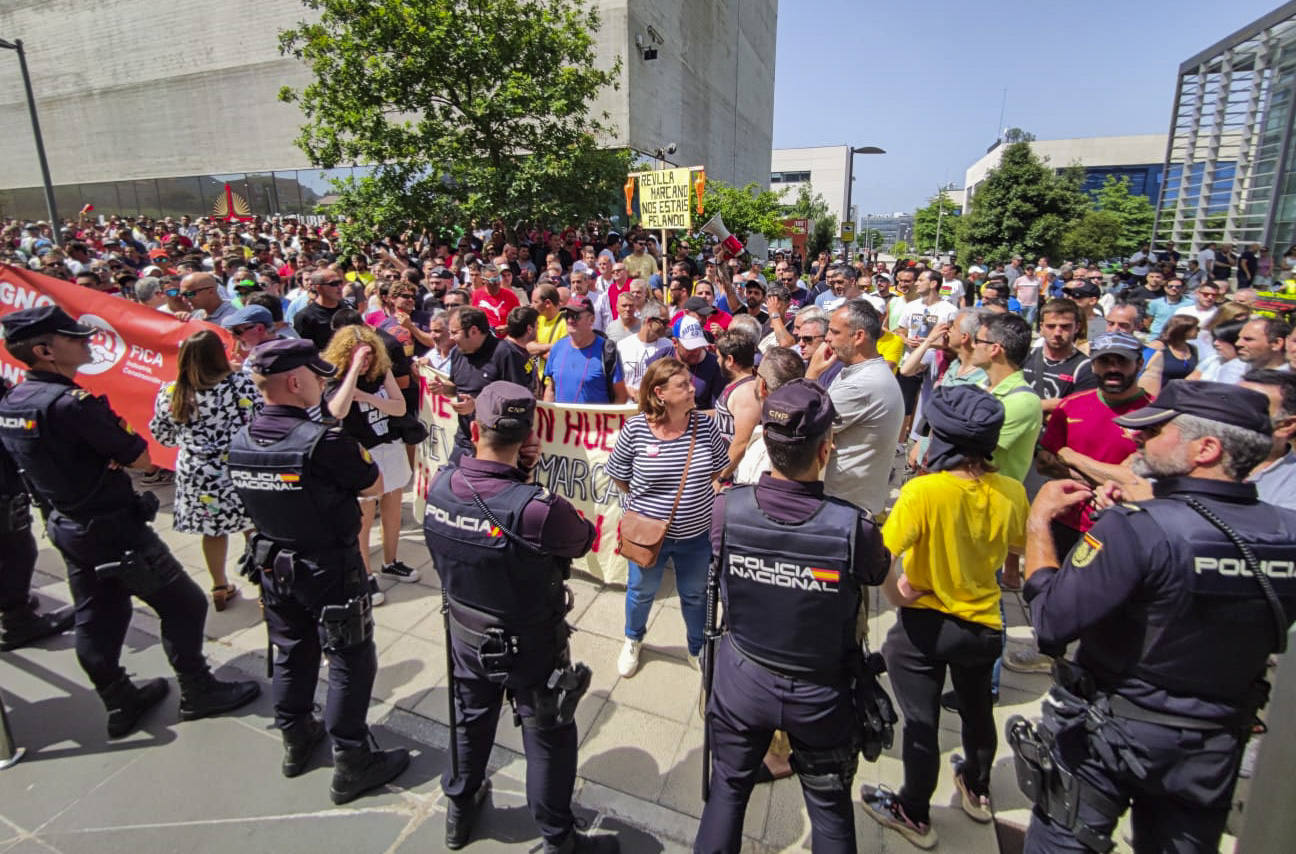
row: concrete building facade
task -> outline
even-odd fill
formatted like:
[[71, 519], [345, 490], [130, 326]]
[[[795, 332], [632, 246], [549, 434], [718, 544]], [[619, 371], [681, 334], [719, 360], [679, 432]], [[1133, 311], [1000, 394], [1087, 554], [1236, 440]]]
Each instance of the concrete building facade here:
[[[227, 0], [219, 4], [174, 0], [163, 7], [145, 0], [51, 0], [41, 3], [0, 3], [0, 38], [24, 40], [60, 213], [70, 217], [87, 202], [103, 213], [200, 214], [211, 210], [228, 181], [255, 213], [309, 213], [338, 171], [315, 170], [293, 143], [303, 118], [298, 108], [277, 99], [280, 86], [302, 87], [311, 80], [308, 68], [278, 51], [277, 34], [314, 14], [297, 0]], [[622, 58], [621, 87], [604, 91], [591, 110], [608, 112], [615, 129], [604, 144], [650, 153], [675, 143], [678, 151], [669, 159], [680, 165], [705, 165], [710, 176], [736, 184], [768, 182], [770, 162], [777, 0], [720, 0], [683, 4], [676, 0], [594, 0], [603, 20], [596, 38], [598, 63], [605, 67]], [[39, 173], [18, 66], [10, 52], [0, 52], [0, 143], [0, 216], [44, 216]]]
[[802, 187], [808, 187], [812, 195], [821, 195], [828, 206], [829, 213], [837, 218], [839, 223], [849, 219], [847, 208], [849, 197], [850, 147], [845, 145], [776, 149], [772, 151], [768, 186], [788, 204], [793, 204]]
[[[1045, 140], [1035, 140], [1030, 143], [1033, 152], [1058, 170], [1077, 164], [1085, 169], [1085, 190], [1093, 191], [1102, 186], [1108, 175], [1130, 178], [1131, 193], [1141, 195], [1155, 203], [1159, 194], [1167, 136], [1163, 134], [1141, 134], [1136, 135]], [[968, 168], [965, 174], [963, 208], [973, 199], [977, 188], [985, 179], [990, 170], [1000, 164], [1004, 148], [1003, 144], [997, 143]]]

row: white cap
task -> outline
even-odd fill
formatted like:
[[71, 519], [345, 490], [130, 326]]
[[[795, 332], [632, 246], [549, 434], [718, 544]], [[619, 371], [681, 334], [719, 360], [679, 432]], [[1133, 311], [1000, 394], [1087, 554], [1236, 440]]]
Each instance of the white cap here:
[[699, 323], [691, 318], [686, 318], [681, 324], [678, 340], [681, 346], [688, 350], [693, 350], [708, 346], [708, 342]]

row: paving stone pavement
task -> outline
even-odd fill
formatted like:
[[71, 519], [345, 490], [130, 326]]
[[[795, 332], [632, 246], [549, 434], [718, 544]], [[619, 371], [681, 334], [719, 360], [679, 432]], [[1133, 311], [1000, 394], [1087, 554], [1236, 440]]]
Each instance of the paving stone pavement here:
[[[382, 745], [406, 744], [415, 752], [411, 769], [387, 790], [338, 808], [327, 800], [328, 762], [293, 781], [278, 774], [280, 749], [267, 690], [256, 703], [232, 716], [179, 725], [173, 695], [152, 715], [143, 731], [119, 742], [106, 742], [102, 707], [76, 664], [70, 634], [36, 648], [0, 655], [0, 685], [18, 743], [28, 748], [23, 762], [0, 774], [0, 854], [186, 850], [195, 853], [237, 850], [401, 852], [441, 850], [445, 803], [437, 780], [448, 763], [444, 642], [435, 572], [407, 502], [399, 556], [424, 576], [417, 584], [384, 584], [388, 602], [375, 610], [380, 666], [369, 718]], [[623, 634], [624, 590], [574, 577], [573, 652], [594, 669], [592, 687], [577, 709], [581, 759], [575, 798], [580, 816], [593, 827], [620, 832], [623, 852], [688, 851], [700, 814], [701, 721], [697, 710], [701, 676], [687, 664], [679, 602], [668, 582], [652, 612], [641, 670], [631, 679], [618, 678], [615, 663]], [[540, 841], [525, 806], [520, 735], [503, 713], [492, 760], [494, 793], [471, 850], [537, 850]], [[808, 851], [809, 828], [798, 784], [792, 779], [757, 787], [746, 816], [744, 852]], [[221, 670], [265, 679], [266, 635], [255, 600], [241, 598], [223, 613], [208, 611], [208, 655]], [[949, 772], [944, 772], [933, 800], [932, 819], [944, 850], [975, 853], [1000, 851], [993, 825], [977, 825], [962, 814]], [[171, 675], [159, 645], [157, 617], [141, 605], [128, 638], [122, 662], [138, 676]], [[1036, 715], [1049, 678], [1004, 671], [998, 725], [1014, 714]], [[1015, 785], [1010, 755], [1002, 743], [991, 783], [996, 812], [1008, 825], [1025, 823], [1029, 809]], [[168, 487], [158, 490], [165, 506], [154, 526], [203, 589], [210, 588], [197, 537], [170, 530]], [[48, 605], [69, 601], [61, 559], [42, 537], [35, 587]], [[856, 803], [856, 826], [860, 851], [905, 852], [917, 849], [869, 819]], [[899, 786], [902, 774], [898, 743], [874, 764], [862, 763], [855, 782]], [[1007, 595], [1011, 643], [1030, 641], [1024, 609], [1016, 594]], [[876, 649], [895, 618], [873, 594], [869, 636]], [[943, 760], [960, 750], [957, 715], [945, 713], [940, 724]]]

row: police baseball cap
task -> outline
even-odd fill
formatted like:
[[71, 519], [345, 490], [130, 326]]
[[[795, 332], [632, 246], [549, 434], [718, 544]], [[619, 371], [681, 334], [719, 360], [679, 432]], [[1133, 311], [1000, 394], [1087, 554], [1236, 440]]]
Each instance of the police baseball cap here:
[[74, 337], [89, 337], [95, 334], [95, 328], [77, 322], [62, 309], [55, 305], [47, 305], [13, 312], [1, 318], [5, 343], [16, 343], [41, 335], [53, 333]]
[[276, 339], [257, 346], [248, 357], [246, 364], [249, 369], [264, 376], [268, 376], [293, 370], [305, 366], [318, 375], [328, 377], [336, 373], [335, 367], [321, 358], [315, 346], [309, 339]]
[[826, 391], [816, 383], [803, 379], [796, 379], [782, 385], [767, 396], [762, 405], [762, 424], [765, 441], [781, 444], [792, 444], [823, 436], [831, 429], [836, 416], [835, 408]]
[[1272, 433], [1268, 398], [1260, 392], [1226, 383], [1203, 381], [1174, 380], [1169, 382], [1157, 397], [1147, 406], [1114, 419], [1115, 424], [1135, 429], [1162, 424], [1181, 414], [1192, 415], [1267, 435]]
[[688, 297], [683, 306], [685, 311], [693, 312], [705, 317], [715, 313], [716, 309], [702, 297], [698, 296]]
[[1091, 343], [1090, 352], [1090, 358], [1094, 359], [1107, 354], [1116, 354], [1132, 360], [1136, 360], [1141, 357], [1143, 348], [1141, 343], [1134, 336], [1121, 332], [1108, 332], [1096, 336]]
[[475, 419], [482, 428], [505, 430], [529, 429], [533, 423], [536, 400], [531, 391], [520, 385], [505, 381], [495, 381], [486, 386], [478, 395], [475, 402]]
[[224, 328], [229, 329], [246, 324], [263, 324], [268, 327], [272, 326], [274, 322], [271, 312], [263, 306], [257, 305], [247, 305], [222, 319], [221, 323]]

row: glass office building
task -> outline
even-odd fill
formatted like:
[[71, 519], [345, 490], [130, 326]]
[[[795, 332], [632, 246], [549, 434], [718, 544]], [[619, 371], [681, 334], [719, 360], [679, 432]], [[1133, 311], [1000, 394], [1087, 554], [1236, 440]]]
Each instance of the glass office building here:
[[1180, 64], [1154, 232], [1158, 246], [1172, 239], [1181, 250], [1197, 251], [1208, 242], [1268, 245], [1278, 257], [1296, 240], [1296, 110], [1296, 1], [1288, 3]]

